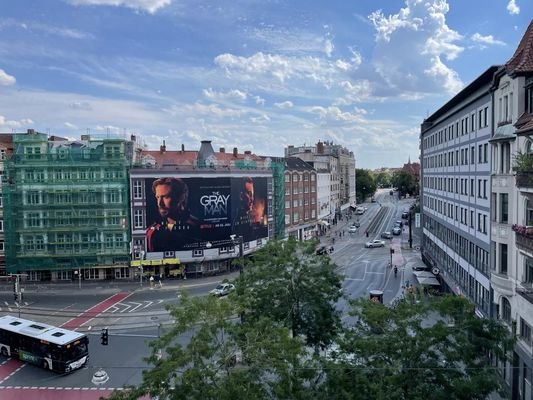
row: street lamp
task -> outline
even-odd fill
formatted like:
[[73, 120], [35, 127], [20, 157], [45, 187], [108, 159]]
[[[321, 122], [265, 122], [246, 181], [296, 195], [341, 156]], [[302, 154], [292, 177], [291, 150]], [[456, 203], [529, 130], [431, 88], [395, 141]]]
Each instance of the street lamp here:
[[140, 268], [139, 266], [140, 272], [140, 286], [142, 289], [143, 283], [143, 265], [142, 261], [144, 260], [145, 252], [146, 251], [142, 250], [139, 252], [140, 256]]

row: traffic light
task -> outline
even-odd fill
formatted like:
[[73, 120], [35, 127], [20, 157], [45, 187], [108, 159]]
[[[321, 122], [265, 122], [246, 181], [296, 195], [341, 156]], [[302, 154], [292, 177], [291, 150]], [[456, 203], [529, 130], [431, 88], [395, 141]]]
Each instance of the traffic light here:
[[101, 332], [101, 344], [104, 345], [108, 345], [108, 330], [107, 328], [103, 328]]

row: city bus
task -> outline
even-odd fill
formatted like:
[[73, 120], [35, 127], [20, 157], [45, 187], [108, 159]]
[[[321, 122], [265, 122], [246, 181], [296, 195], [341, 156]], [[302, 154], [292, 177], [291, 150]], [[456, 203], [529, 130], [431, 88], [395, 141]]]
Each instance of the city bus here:
[[6, 357], [16, 357], [23, 361], [60, 373], [71, 372], [84, 366], [88, 360], [88, 337], [81, 333], [64, 329], [46, 324], [10, 316], [2, 316], [0, 320], [0, 353]]

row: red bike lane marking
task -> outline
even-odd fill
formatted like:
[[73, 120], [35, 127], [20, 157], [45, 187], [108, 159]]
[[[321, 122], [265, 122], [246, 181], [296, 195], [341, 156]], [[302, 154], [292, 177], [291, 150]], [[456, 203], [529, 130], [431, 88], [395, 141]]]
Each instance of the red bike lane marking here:
[[131, 293], [125, 292], [120, 292], [106, 299], [68, 321], [64, 323], [61, 327], [65, 329], [75, 330], [94, 318], [100, 313], [105, 311], [111, 307], [115, 304], [123, 300], [131, 295]]
[[[63, 324], [61, 327], [65, 329], [69, 329], [73, 330], [78, 328], [109, 308], [119, 302], [131, 295], [131, 293], [125, 292], [120, 292], [104, 300]], [[23, 367], [26, 364], [17, 359], [9, 359], [0, 365], [0, 383], [2, 383], [12, 375], [19, 369]], [[2, 389], [0, 393], [0, 399], [4, 399], [4, 389]], [[28, 397], [20, 397], [22, 400]]]

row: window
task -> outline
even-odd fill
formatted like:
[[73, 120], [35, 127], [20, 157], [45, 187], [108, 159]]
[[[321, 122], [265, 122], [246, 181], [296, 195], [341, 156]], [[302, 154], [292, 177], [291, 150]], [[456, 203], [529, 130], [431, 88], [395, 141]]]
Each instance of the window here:
[[4, 240], [0, 240], [0, 252], [3, 252], [4, 250]]
[[500, 196], [500, 222], [503, 223], [508, 223], [508, 194], [506, 193], [501, 193]]
[[500, 271], [498, 271], [502, 274], [507, 275], [508, 269], [508, 251], [507, 244], [500, 243], [499, 245], [500, 255]]
[[520, 318], [520, 338], [523, 340], [529, 345], [531, 344], [531, 328], [529, 324], [522, 318]]
[[532, 284], [533, 284], [533, 259], [529, 257], [526, 257], [525, 264], [525, 278], [524, 276], [525, 283]]
[[290, 208], [291, 206], [290, 207], [290, 202], [291, 201], [287, 200], [285, 202], [285, 208]]
[[291, 175], [287, 174], [285, 176], [285, 182], [290, 182], [290, 176]]
[[142, 199], [142, 181], [140, 180], [134, 180], [133, 185], [133, 195], [134, 199]]
[[509, 301], [507, 298], [503, 297], [502, 300], [502, 319], [507, 322], [510, 323], [511, 321], [511, 306]]
[[27, 195], [27, 204], [40, 204], [40, 197], [39, 192], [29, 192]]
[[285, 224], [290, 225], [291, 223], [291, 219], [290, 214], [285, 214]]
[[108, 203], [119, 203], [120, 201], [120, 195], [118, 191], [111, 191], [106, 194], [107, 202]]

